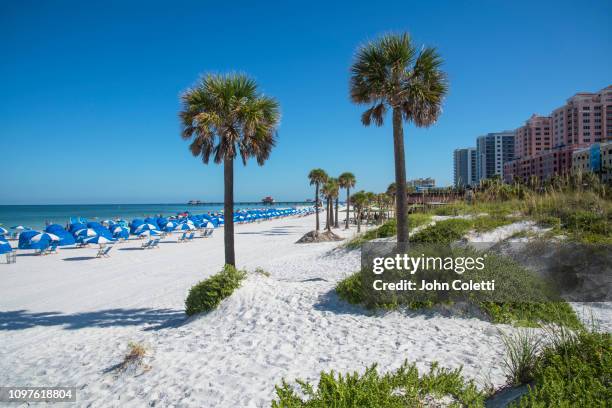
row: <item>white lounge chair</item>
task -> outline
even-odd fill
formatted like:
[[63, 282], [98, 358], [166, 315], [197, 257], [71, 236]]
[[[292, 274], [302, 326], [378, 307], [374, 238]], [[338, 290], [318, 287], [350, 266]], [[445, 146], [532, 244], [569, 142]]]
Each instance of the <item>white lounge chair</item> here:
[[159, 248], [159, 244], [160, 240], [159, 239], [156, 239], [152, 240], [148, 248], [148, 249]]
[[148, 249], [151, 245], [153, 241], [154, 240], [150, 240], [146, 242], [145, 241], [142, 245], [141, 243], [141, 249]]
[[181, 243], [186, 241], [187, 237], [187, 233], [184, 232], [181, 236], [181, 237], [178, 238], [178, 242]]

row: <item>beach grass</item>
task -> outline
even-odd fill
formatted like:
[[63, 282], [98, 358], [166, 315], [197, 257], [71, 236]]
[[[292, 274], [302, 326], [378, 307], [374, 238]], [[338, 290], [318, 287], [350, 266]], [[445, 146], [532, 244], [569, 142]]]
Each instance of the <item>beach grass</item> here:
[[330, 407], [341, 408], [366, 407], [392, 408], [430, 406], [449, 406], [484, 407], [485, 394], [478, 390], [474, 382], [465, 380], [461, 373], [461, 369], [451, 370], [439, 367], [438, 363], [433, 363], [427, 373], [420, 375], [415, 365], [404, 362], [400, 368], [383, 374], [379, 373], [376, 365], [370, 366], [363, 374], [349, 373], [322, 372], [316, 387], [303, 380], [296, 380], [297, 388], [284, 381], [275, 387], [277, 397], [272, 403], [272, 408], [326, 408]]

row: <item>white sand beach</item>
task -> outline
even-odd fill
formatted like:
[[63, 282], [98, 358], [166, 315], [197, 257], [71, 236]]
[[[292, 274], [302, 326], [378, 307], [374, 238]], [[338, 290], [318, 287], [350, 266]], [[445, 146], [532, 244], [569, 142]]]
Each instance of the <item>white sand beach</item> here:
[[[274, 398], [274, 386], [284, 378], [292, 382], [297, 377], [315, 381], [322, 370], [359, 371], [376, 362], [382, 371], [395, 369], [406, 359], [425, 371], [433, 360], [448, 368], [463, 367], [464, 375], [483, 386], [489, 381], [497, 387], [505, 383], [501, 365], [503, 347], [497, 331], [510, 326], [494, 325], [479, 319], [450, 317], [432, 312], [420, 313], [397, 312], [374, 314], [340, 301], [332, 291], [336, 282], [359, 268], [359, 252], [339, 248], [339, 243], [295, 244], [296, 240], [314, 227], [314, 216], [240, 225], [236, 229], [237, 264], [252, 273], [258, 266], [271, 273], [271, 277], [250, 273], [243, 286], [211, 313], [186, 320], [183, 303], [191, 285], [220, 270], [223, 264], [223, 229], [216, 230], [213, 236], [182, 244], [175, 243], [176, 237], [164, 240], [156, 250], [139, 250], [140, 240], [116, 245], [108, 259], [94, 259], [97, 248], [61, 249], [58, 254], [43, 256], [18, 256], [16, 264], [0, 265], [0, 385], [78, 386], [78, 406], [109, 407], [266, 407]], [[143, 343], [147, 349], [146, 365], [134, 371], [118, 372], [112, 369], [125, 357], [129, 342]], [[338, 229], [338, 233], [347, 237], [355, 232]]]

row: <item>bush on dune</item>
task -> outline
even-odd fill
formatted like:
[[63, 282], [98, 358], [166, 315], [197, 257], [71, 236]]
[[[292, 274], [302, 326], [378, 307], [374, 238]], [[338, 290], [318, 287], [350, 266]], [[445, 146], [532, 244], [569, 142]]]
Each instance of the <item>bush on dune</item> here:
[[234, 290], [240, 287], [242, 281], [246, 276], [246, 272], [236, 269], [234, 266], [226, 265], [222, 271], [195, 285], [190, 289], [188, 296], [185, 302], [186, 308], [186, 314], [190, 316], [197, 313], [206, 312], [215, 309], [223, 299], [230, 296]]
[[552, 344], [544, 348], [537, 361], [529, 377], [533, 377], [533, 384], [529, 386], [529, 390], [514, 407], [582, 407], [607, 407], [612, 399], [612, 335], [607, 333], [581, 331], [567, 336], [562, 339], [553, 339]]
[[449, 370], [439, 367], [435, 362], [427, 374], [420, 376], [415, 365], [405, 362], [398, 370], [381, 375], [377, 370], [375, 365], [367, 369], [363, 375], [356, 373], [351, 374], [321, 373], [317, 389], [307, 382], [297, 379], [300, 393], [296, 392], [293, 387], [284, 380], [280, 386], [276, 386], [277, 400], [272, 402], [272, 408], [326, 408], [330, 407], [341, 408], [368, 407], [386, 408], [415, 407], [431, 405], [436, 406], [436, 400], [452, 401], [453, 406], [484, 407], [485, 394], [477, 390], [473, 381], [465, 381], [461, 374], [461, 369]]

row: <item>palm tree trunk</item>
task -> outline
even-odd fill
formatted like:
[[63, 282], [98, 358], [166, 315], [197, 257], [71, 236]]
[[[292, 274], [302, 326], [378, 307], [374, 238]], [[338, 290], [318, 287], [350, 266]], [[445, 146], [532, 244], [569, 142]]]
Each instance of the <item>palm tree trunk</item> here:
[[340, 197], [336, 196], [335, 201], [335, 215], [334, 224], [334, 228], [339, 228], [339, 198]]
[[346, 208], [346, 212], [345, 229], [349, 229], [349, 220], [350, 200], [350, 196], [349, 192], [350, 188], [347, 187], [347, 193]]
[[326, 229], [331, 232], [331, 226], [333, 222], [333, 211], [332, 202], [330, 197], [327, 197], [327, 218]]
[[233, 192], [233, 158], [226, 158], [224, 161], [224, 234], [225, 256], [225, 264], [235, 266], [234, 235], [233, 208], [234, 201]]
[[317, 233], [320, 229], [319, 212], [319, 185], [317, 182], [315, 185], [315, 202], [316, 222], [316, 229]]
[[361, 230], [361, 211], [356, 211], [358, 212], [355, 212], [357, 219], [357, 232], [359, 233]]
[[395, 168], [396, 190], [396, 208], [397, 230], [397, 241], [400, 245], [408, 242], [407, 207], [406, 184], [405, 152], [404, 149], [404, 138], [402, 126], [402, 115], [399, 108], [393, 107], [393, 130], [394, 150]]

